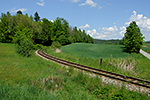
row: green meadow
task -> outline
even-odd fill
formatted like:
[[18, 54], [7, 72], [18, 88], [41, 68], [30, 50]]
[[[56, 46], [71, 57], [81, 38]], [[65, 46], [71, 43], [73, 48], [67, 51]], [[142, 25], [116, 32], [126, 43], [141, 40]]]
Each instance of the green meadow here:
[[[137, 92], [134, 92], [126, 90], [125, 87], [120, 88], [112, 86], [113, 85], [103, 85], [101, 81], [98, 77], [92, 78], [87, 75], [84, 74], [80, 71], [75, 71], [71, 66], [67, 69], [55, 63], [45, 60], [34, 54], [34, 51], [32, 57], [23, 57], [17, 53], [14, 44], [0, 43], [0, 100], [95, 100], [99, 99], [110, 100], [122, 100], [120, 99], [126, 100], [130, 99], [131, 100], [139, 100], [143, 99], [146, 100], [150, 99], [147, 95], [148, 94], [141, 94]], [[45, 51], [49, 52], [55, 55], [60, 54], [58, 55], [62, 55], [60, 53], [56, 53], [48, 47]], [[77, 56], [73, 56], [68, 54], [68, 59], [72, 56], [72, 57], [76, 57], [78, 58], [75, 59], [80, 59]], [[82, 57], [82, 59], [84, 59], [88, 60], [90, 58], [86, 58]], [[60, 52], [63, 54], [66, 54], [64, 53]], [[85, 62], [88, 63], [90, 62]]]
[[62, 52], [72, 55], [83, 57], [96, 58], [111, 58], [109, 57], [118, 58], [131, 57], [131, 55], [125, 52], [125, 48], [124, 45], [114, 45], [98, 44], [94, 44], [78, 43], [74, 43], [76, 44], [72, 44], [64, 46], [61, 48]]

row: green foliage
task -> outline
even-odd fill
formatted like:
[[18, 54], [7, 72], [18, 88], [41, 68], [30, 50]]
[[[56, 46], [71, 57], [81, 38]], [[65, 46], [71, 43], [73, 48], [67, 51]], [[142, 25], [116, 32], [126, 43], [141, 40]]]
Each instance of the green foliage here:
[[94, 43], [94, 39], [88, 34], [88, 36], [85, 32], [85, 30], [81, 31], [81, 29], [77, 30], [77, 27], [74, 27], [73, 30], [70, 26], [69, 30], [70, 28], [71, 36], [70, 34], [71, 38], [71, 42], [73, 43], [77, 43], [75, 42], [80, 43]]
[[94, 39], [94, 43], [97, 44], [114, 44], [118, 45], [118, 44], [122, 45], [122, 43], [123, 45], [122, 40], [116, 39], [106, 40], [98, 39]]
[[51, 46], [52, 46], [53, 49], [58, 49], [56, 48], [60, 49], [62, 45], [57, 41], [54, 41]]
[[48, 44], [46, 45], [51, 45], [52, 41], [51, 39], [51, 35], [53, 31], [52, 29], [53, 25], [53, 23], [47, 19], [45, 18], [42, 19], [43, 22], [41, 23], [42, 29], [41, 34], [39, 34], [39, 38], [41, 42], [41, 44], [46, 44], [44, 45]]
[[23, 28], [28, 28], [32, 37], [31, 39], [34, 44], [39, 44], [46, 45], [48, 46], [52, 44], [52, 42], [57, 41], [62, 45], [65, 45], [77, 42], [89, 43], [93, 43], [94, 41], [94, 40], [91, 36], [86, 34], [84, 29], [82, 32], [80, 29], [78, 31], [76, 26], [73, 30], [70, 28], [69, 27], [69, 23], [63, 18], [61, 18], [57, 17], [54, 22], [52, 22], [45, 18], [41, 19], [43, 20], [41, 21], [39, 16], [37, 12], [34, 15], [34, 19], [31, 14], [29, 18], [28, 14], [24, 15], [23, 15], [21, 11], [18, 11], [16, 15], [11, 16], [11, 15], [8, 11], [7, 14], [2, 13], [1, 15], [0, 28], [0, 42], [12, 42], [13, 39], [12, 39], [18, 31], [21, 31], [25, 29]]
[[34, 17], [34, 19], [36, 22], [40, 21], [40, 16], [39, 18], [38, 12], [35, 12]]
[[14, 38], [13, 39], [14, 44], [15, 43], [17, 48], [17, 52], [24, 56], [28, 56], [27, 57], [31, 55], [32, 53], [33, 48], [33, 44], [31, 40], [32, 36], [29, 31], [30, 30], [26, 28], [21, 31], [17, 31]]
[[131, 25], [127, 27], [124, 39], [124, 43], [126, 47], [127, 51], [127, 52], [131, 53], [132, 52], [139, 53], [140, 50], [143, 43], [143, 38], [144, 38], [142, 33], [140, 32], [140, 28], [138, 26], [135, 21], [134, 21], [129, 24]]
[[57, 17], [54, 22], [53, 28], [53, 32], [51, 40], [52, 39], [53, 41], [57, 41], [61, 43], [61, 45], [65, 45], [69, 43], [70, 43], [68, 39], [69, 35], [69, 29], [68, 31], [69, 25], [68, 23], [65, 19]]
[[[32, 50], [33, 50], [33, 44], [32, 41], [28, 39], [23, 39], [22, 41], [21, 40], [19, 44], [16, 44], [17, 50], [18, 53], [20, 53], [21, 55], [26, 56], [28, 57], [31, 56], [32, 53]], [[19, 44], [21, 44], [19, 45]]]
[[11, 42], [12, 41], [12, 37], [9, 31], [9, 21], [6, 17], [2, 17], [1, 19], [0, 17], [0, 42], [5, 42], [3, 43], [7, 42]]
[[22, 15], [22, 11], [18, 10], [20, 11], [17, 11], [17, 15], [18, 14]]
[[44, 48], [42, 44], [35, 44], [33, 48], [35, 49], [33, 50], [43, 49]]

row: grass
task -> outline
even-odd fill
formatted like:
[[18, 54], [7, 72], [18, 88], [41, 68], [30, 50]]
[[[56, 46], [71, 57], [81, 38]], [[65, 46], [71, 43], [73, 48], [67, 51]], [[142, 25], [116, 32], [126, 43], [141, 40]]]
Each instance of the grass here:
[[142, 47], [143, 50], [150, 54], [150, 43], [147, 43], [143, 45], [147, 47]]
[[85, 75], [81, 72], [79, 72], [74, 70], [70, 66], [68, 70], [66, 68], [52, 62], [48, 61], [45, 60], [35, 55], [29, 58], [23, 57], [15, 52], [14, 44], [12, 44], [0, 43], [0, 95], [0, 99], [3, 100], [22, 100], [26, 99], [31, 100], [38, 100], [36, 99], [43, 100], [71, 100], [69, 99], [78, 100], [84, 100], [82, 99], [91, 100], [103, 99], [110, 100], [115, 98], [126, 99], [143, 99], [148, 100], [149, 98], [146, 94], [142, 94], [135, 92], [128, 91], [125, 89], [121, 89], [116, 87], [110, 86], [112, 85], [103, 86], [101, 81], [97, 77], [93, 78], [88, 77], [90, 76]]
[[[29, 58], [23, 57], [15, 52], [15, 49], [13, 44], [8, 44], [0, 43], [0, 69], [1, 67], [0, 74], [0, 98], [1, 100], [6, 99], [19, 99], [23, 98], [26, 99], [30, 98], [30, 100], [37, 99], [41, 99], [53, 98], [54, 100], [59, 99], [67, 99], [72, 98], [72, 95], [79, 95], [79, 93], [81, 93], [88, 98], [95, 98], [95, 96], [91, 94], [90, 94], [83, 88], [80, 89], [81, 86], [77, 86], [77, 85], [70, 87], [73, 89], [77, 87], [78, 89], [79, 87], [78, 93], [76, 90], [73, 94], [66, 97], [65, 98], [65, 94], [68, 94], [68, 92], [63, 92], [62, 95], [64, 95], [63, 97], [57, 96], [60, 93], [58, 92], [62, 92], [62, 89], [53, 93], [49, 92], [50, 91], [45, 91], [45, 88], [44, 88], [42, 83], [38, 82], [35, 82], [41, 79], [45, 79], [48, 77], [52, 78], [52, 76], [60, 79], [61, 80], [63, 80], [64, 76], [58, 72], [56, 68], [62, 68], [56, 64], [45, 60], [35, 55]], [[82, 94], [81, 96], [76, 96], [77, 99], [81, 99], [82, 98]], [[67, 85], [68, 83], [64, 84]], [[48, 83], [43, 83], [46, 84]]]
[[[149, 59], [148, 59], [141, 54], [133, 54], [135, 53], [129, 54], [125, 52], [124, 51], [124, 46], [120, 45], [112, 45], [94, 44], [87, 44], [83, 43], [79, 44], [80, 43], [75, 43], [61, 48], [62, 52], [58, 53], [56, 53], [50, 48], [44, 51], [47, 52], [47, 53], [60, 58], [76, 63], [88, 66], [99, 69], [112, 72], [121, 74], [125, 75], [139, 78], [143, 79], [150, 80], [150, 73], [149, 66], [150, 64]], [[99, 66], [99, 59], [102, 58], [103, 58], [102, 64], [103, 65]], [[99, 57], [97, 56], [100, 55]], [[118, 55], [117, 53], [118, 51]]]
[[122, 45], [110, 45], [100, 44], [102, 45], [98, 44], [93, 44], [95, 45], [91, 44], [79, 43], [74, 43], [76, 44], [72, 44], [70, 45], [64, 46], [61, 48], [62, 52], [72, 55], [83, 57], [98, 58], [108, 58], [112, 56], [114, 58], [129, 57], [131, 57], [131, 55], [125, 52], [124, 53], [124, 48], [126, 48]]

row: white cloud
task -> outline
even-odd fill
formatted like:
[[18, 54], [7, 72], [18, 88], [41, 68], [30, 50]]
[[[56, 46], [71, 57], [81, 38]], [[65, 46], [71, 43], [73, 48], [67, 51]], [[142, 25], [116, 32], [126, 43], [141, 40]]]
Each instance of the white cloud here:
[[55, 20], [51, 20], [52, 24], [54, 21]]
[[102, 33], [106, 34], [110, 34], [115, 32], [118, 31], [117, 27], [115, 26], [111, 27], [108, 28], [104, 27], [102, 29]]
[[101, 6], [97, 9], [101, 9], [103, 7]]
[[106, 38], [107, 36], [108, 35], [100, 34], [94, 38], [100, 39], [98, 38]]
[[15, 12], [19, 11], [19, 10], [23, 12], [29, 10], [24, 8], [17, 9], [16, 7], [12, 9], [11, 12]]
[[89, 28], [91, 26], [87, 24], [85, 26], [81, 26], [78, 28]]
[[134, 10], [133, 13], [129, 19], [128, 18], [128, 22], [127, 22], [123, 25], [128, 25], [129, 27], [129, 25], [132, 21], [136, 21], [137, 25], [140, 27], [141, 31], [145, 37], [146, 40], [150, 40], [150, 18], [149, 18], [145, 16], [142, 15], [144, 14], [137, 14], [136, 10], [135, 12]]
[[38, 5], [43, 6], [44, 6], [45, 3], [44, 0], [39, 0], [42, 2], [38, 3], [40, 2], [37, 2]]
[[126, 28], [127, 27], [124, 26], [120, 27], [121, 32], [120, 30], [119, 34], [123, 37], [124, 37], [124, 33], [126, 32]]
[[80, 1], [81, 0], [71, 0], [71, 1], [76, 3]]
[[79, 4], [79, 6], [87, 5], [91, 5], [91, 7], [96, 7], [97, 3], [95, 3], [91, 0], [86, 0], [85, 3]]
[[95, 30], [97, 29], [92, 29], [94, 30], [88, 30], [87, 33], [88, 34], [92, 37], [95, 38], [99, 38], [97, 39], [101, 38], [105, 39], [103, 38], [107, 39], [105, 38], [110, 38], [118, 34], [107, 34], [99, 33]]
[[86, 32], [92, 37], [96, 35], [97, 33], [96, 29], [91, 30], [93, 31], [89, 30]]
[[107, 3], [107, 5], [111, 5], [111, 3]]

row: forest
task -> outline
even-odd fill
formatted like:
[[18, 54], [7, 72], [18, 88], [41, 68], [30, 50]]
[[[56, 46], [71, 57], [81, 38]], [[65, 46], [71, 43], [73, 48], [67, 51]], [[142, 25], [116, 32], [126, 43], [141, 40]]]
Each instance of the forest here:
[[30, 15], [29, 17], [28, 14], [23, 15], [21, 11], [19, 11], [15, 14], [17, 15], [11, 15], [8, 11], [6, 14], [4, 13], [1, 14], [0, 21], [0, 42], [5, 43], [15, 43], [19, 53], [21, 53], [22, 52], [25, 56], [28, 55], [31, 50], [42, 45], [47, 46], [49, 46], [53, 44], [65, 45], [73, 43], [94, 43], [94, 39], [89, 35], [88, 36], [85, 32], [85, 30], [77, 29], [76, 25], [75, 27], [73, 27], [69, 26], [69, 22], [63, 18], [61, 18], [57, 17], [54, 21], [49, 21], [48, 19], [44, 18], [41, 19], [37, 11], [34, 15], [35, 16]]

